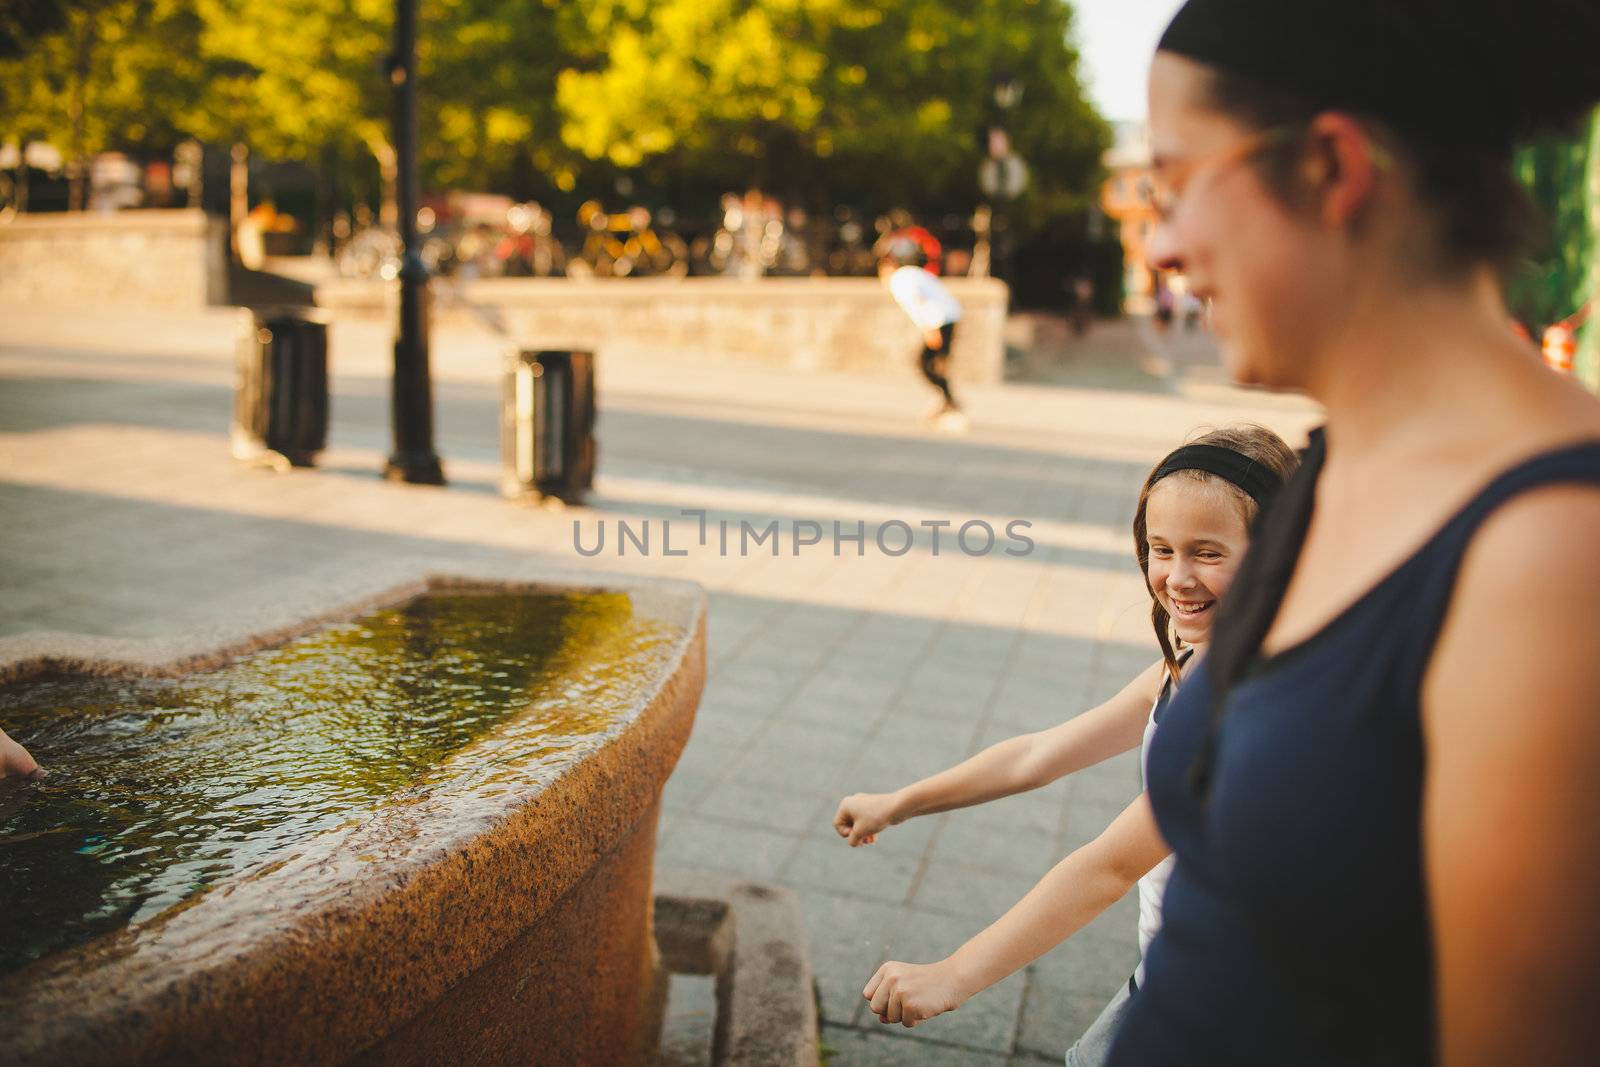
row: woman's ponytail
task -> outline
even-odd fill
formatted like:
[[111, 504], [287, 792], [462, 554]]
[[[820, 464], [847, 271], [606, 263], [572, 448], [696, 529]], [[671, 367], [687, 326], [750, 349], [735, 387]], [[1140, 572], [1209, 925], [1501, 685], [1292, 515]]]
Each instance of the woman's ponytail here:
[[1276, 616], [1296, 566], [1312, 515], [1317, 481], [1325, 458], [1325, 438], [1321, 428], [1312, 432], [1309, 445], [1302, 454], [1299, 469], [1256, 523], [1250, 548], [1233, 583], [1218, 610], [1218, 617], [1207, 657], [1206, 670], [1209, 681], [1207, 734], [1190, 771], [1191, 785], [1202, 797], [1209, 792], [1219, 736], [1230, 690], [1251, 667]]

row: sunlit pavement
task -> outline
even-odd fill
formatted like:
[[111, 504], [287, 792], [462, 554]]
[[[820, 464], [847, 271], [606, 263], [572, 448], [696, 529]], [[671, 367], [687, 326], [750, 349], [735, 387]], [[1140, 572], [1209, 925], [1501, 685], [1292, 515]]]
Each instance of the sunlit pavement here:
[[[1013, 383], [963, 391], [972, 429], [957, 436], [917, 425], [927, 398], [909, 352], [903, 377], [861, 378], [662, 359], [641, 348], [600, 353], [601, 473], [588, 506], [558, 511], [512, 505], [497, 496], [500, 338], [464, 330], [434, 336], [438, 446], [452, 484], [443, 489], [389, 485], [376, 476], [388, 446], [387, 330], [369, 323], [333, 327], [334, 421], [318, 470], [282, 474], [238, 468], [227, 454], [235, 315], [0, 310], [0, 637], [44, 629], [140, 639], [212, 626], [266, 597], [328, 598], [374, 562], [485, 566], [525, 562], [694, 579], [710, 592], [710, 677], [693, 736], [667, 789], [658, 862], [782, 882], [802, 897], [834, 1064], [987, 1064], [1055, 1062], [1134, 966], [1135, 901], [1126, 898], [1064, 947], [950, 1014], [907, 1032], [864, 1015], [860, 989], [882, 959], [936, 960], [999, 915], [1062, 855], [1096, 835], [1139, 788], [1132, 754], [1031, 795], [894, 827], [872, 848], [848, 850], [828, 825], [843, 793], [891, 788], [948, 765], [1003, 737], [1053, 724], [1114, 692], [1156, 655], [1128, 528], [1139, 483], [1151, 464], [1195, 429], [1248, 419], [1300, 439], [1315, 416], [1306, 402], [1228, 388], [1205, 337], [1118, 322], [1076, 340], [1055, 320], [1016, 320]], [[954, 537], [972, 519], [997, 531], [994, 550], [969, 556]], [[780, 536], [740, 554], [741, 521], [759, 533], [777, 519]], [[631, 539], [618, 556], [617, 522], [650, 532], [648, 555]], [[822, 542], [795, 548], [795, 522], [820, 526]], [[606, 526], [605, 551], [588, 559], [574, 548], [574, 523], [586, 549]], [[1032, 551], [1005, 536], [1012, 520], [1026, 520]], [[919, 533], [910, 551], [894, 556], [904, 542], [898, 522]], [[833, 524], [865, 538], [834, 546]], [[938, 551], [922, 523], [944, 521]], [[971, 526], [966, 548], [983, 548], [982, 527]]]

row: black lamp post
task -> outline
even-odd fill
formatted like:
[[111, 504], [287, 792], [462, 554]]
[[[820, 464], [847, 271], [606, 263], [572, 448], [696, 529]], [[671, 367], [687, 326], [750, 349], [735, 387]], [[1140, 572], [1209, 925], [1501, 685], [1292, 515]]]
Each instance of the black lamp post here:
[[429, 358], [427, 291], [428, 271], [421, 258], [416, 225], [419, 191], [416, 49], [417, 0], [396, 0], [394, 51], [386, 65], [394, 92], [393, 129], [397, 166], [396, 196], [403, 253], [399, 274], [400, 302], [392, 393], [393, 403], [394, 450], [385, 466], [384, 477], [412, 483], [440, 485], [445, 481], [441, 463], [433, 448], [433, 421]]

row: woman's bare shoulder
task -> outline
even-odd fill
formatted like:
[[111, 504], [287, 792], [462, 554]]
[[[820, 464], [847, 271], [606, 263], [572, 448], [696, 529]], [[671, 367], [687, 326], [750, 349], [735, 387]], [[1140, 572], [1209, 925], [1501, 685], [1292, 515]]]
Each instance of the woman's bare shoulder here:
[[1464, 588], [1470, 590], [1475, 584], [1504, 581], [1506, 577], [1527, 578], [1543, 573], [1577, 579], [1586, 574], [1600, 574], [1600, 480], [1591, 483], [1555, 482], [1527, 489], [1507, 499], [1487, 517], [1472, 538], [1462, 565]]
[[1600, 484], [1557, 483], [1530, 489], [1507, 500], [1483, 521], [1464, 554], [1425, 692], [1424, 709], [1468, 703], [1489, 679], [1558, 691], [1581, 675], [1588, 676], [1594, 663], [1592, 632], [1593, 609], [1600, 591]]

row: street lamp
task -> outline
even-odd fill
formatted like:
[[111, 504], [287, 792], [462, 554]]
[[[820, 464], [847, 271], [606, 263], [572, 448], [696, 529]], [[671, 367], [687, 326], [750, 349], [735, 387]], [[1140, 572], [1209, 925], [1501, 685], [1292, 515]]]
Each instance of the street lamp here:
[[439, 485], [445, 481], [441, 463], [433, 448], [433, 421], [429, 359], [427, 285], [429, 273], [421, 257], [416, 224], [419, 196], [416, 37], [418, 0], [396, 0], [394, 49], [386, 68], [394, 91], [393, 132], [396, 151], [398, 222], [403, 251], [399, 273], [400, 301], [392, 392], [394, 450], [383, 469], [385, 478], [413, 483]]
[[991, 78], [993, 117], [988, 127], [986, 141], [987, 156], [980, 165], [979, 186], [991, 203], [990, 233], [996, 276], [1009, 284], [1013, 283], [1011, 257], [1013, 244], [1007, 205], [1025, 190], [1029, 173], [1023, 159], [1014, 152], [1009, 134], [1005, 128], [1006, 116], [1021, 99], [1024, 84], [1007, 70], [998, 69]]
[[999, 70], [993, 76], [991, 81], [995, 106], [1003, 113], [1007, 112], [1020, 101], [1023, 89], [1023, 83], [1007, 70]]

